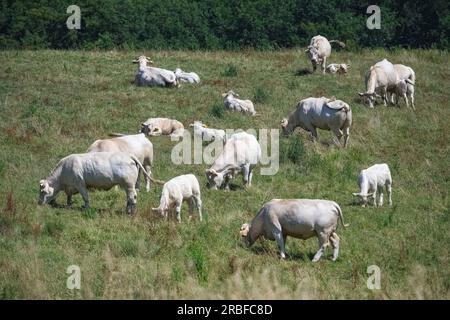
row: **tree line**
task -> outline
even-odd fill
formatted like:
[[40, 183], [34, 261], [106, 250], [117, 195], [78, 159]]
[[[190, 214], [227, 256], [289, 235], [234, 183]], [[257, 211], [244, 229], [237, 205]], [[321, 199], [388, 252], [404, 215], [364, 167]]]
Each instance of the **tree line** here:
[[[375, 3], [367, 1], [335, 0], [131, 0], [39, 0], [19, 1], [2, 0], [0, 12], [0, 49], [39, 49], [43, 48], [62, 49], [167, 49], [214, 50], [218, 49], [235, 50], [245, 48], [270, 49], [298, 47], [306, 46], [312, 36], [320, 34], [328, 38], [344, 41], [351, 50], [366, 47], [384, 47], [429, 48], [450, 49], [450, 2], [446, 0], [377, 1], [380, 11], [380, 29], [367, 29], [366, 22], [371, 14], [366, 12], [368, 6]], [[80, 7], [80, 29], [68, 29], [66, 22], [71, 15], [65, 11], [72, 3]]]

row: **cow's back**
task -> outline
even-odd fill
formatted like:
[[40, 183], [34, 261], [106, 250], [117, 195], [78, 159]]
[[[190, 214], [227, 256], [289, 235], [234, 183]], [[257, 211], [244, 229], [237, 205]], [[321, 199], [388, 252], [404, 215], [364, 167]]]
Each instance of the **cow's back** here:
[[306, 239], [315, 236], [317, 230], [335, 225], [339, 216], [339, 206], [333, 201], [317, 199], [276, 199], [266, 204], [267, 207], [265, 221], [266, 229], [271, 229], [271, 225], [279, 223], [284, 234], [298, 238]]
[[312, 37], [310, 45], [316, 48], [319, 54], [319, 56], [324, 57], [329, 57], [331, 53], [331, 46], [329, 42], [325, 37], [319, 35]]
[[107, 190], [118, 184], [122, 186], [129, 185], [134, 185], [137, 178], [138, 170], [134, 161], [129, 154], [121, 152], [94, 152], [92, 153], [78, 154], [74, 156], [73, 172], [78, 178], [83, 180], [85, 185], [89, 188], [89, 187]]

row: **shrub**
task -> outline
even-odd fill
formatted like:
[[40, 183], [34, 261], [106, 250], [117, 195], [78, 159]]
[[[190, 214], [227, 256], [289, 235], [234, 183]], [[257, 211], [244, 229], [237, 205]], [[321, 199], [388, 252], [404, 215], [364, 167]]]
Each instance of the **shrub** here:
[[222, 118], [224, 113], [224, 106], [221, 104], [214, 104], [211, 108], [210, 113], [213, 117], [218, 118]]
[[238, 71], [237, 67], [233, 64], [228, 64], [226, 68], [224, 70], [221, 75], [227, 77], [236, 77], [238, 75]]

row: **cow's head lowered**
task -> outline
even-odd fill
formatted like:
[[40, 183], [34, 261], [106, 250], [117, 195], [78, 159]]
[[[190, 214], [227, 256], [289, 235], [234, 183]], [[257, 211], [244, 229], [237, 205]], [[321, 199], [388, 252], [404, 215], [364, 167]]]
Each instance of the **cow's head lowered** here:
[[362, 207], [365, 207], [367, 204], [369, 198], [374, 196], [374, 193], [365, 193], [359, 192], [357, 193], [351, 193], [355, 196], [357, 196], [360, 200], [362, 204]]
[[240, 231], [240, 235], [246, 246], [249, 247], [254, 243], [255, 239], [252, 239], [250, 235], [250, 225], [249, 223], [245, 223], [241, 226]]
[[205, 171], [207, 179], [207, 187], [216, 190], [220, 188], [222, 188], [228, 185], [229, 180], [231, 180], [234, 176], [236, 172], [236, 168], [232, 166], [226, 166], [223, 170], [219, 172], [214, 169], [208, 169]]
[[283, 118], [280, 123], [283, 133], [284, 136], [287, 136], [295, 129], [293, 124], [291, 120], [291, 123], [287, 118]]
[[54, 188], [50, 186], [47, 180], [40, 180], [39, 184], [40, 190], [39, 198], [38, 200], [38, 204], [41, 205], [48, 203], [53, 200], [55, 196], [54, 192]]
[[366, 92], [364, 93], [360, 92], [357, 94], [363, 98], [363, 102], [371, 108], [373, 108], [376, 100], [376, 98], [382, 98], [380, 95], [374, 92]]
[[308, 57], [313, 64], [313, 65], [317, 65], [317, 64], [321, 63], [321, 58], [319, 57], [319, 53], [316, 47], [310, 45], [305, 51], [307, 53]]

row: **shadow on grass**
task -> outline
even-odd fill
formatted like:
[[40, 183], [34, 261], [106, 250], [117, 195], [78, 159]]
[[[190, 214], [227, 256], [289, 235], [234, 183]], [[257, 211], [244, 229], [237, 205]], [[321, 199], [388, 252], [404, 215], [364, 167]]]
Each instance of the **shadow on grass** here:
[[300, 68], [295, 71], [295, 75], [298, 76], [305, 76], [313, 74], [311, 73], [313, 72], [309, 69], [305, 68]]
[[[305, 252], [300, 253], [290, 254], [286, 252], [286, 261], [299, 261], [308, 262], [312, 261], [313, 257], [314, 257], [315, 253], [312, 252], [308, 253], [303, 253]], [[271, 250], [269, 251], [263, 247], [255, 246], [256, 247], [251, 247], [250, 250], [253, 254], [260, 255], [267, 255], [277, 259], [281, 260], [278, 250], [273, 251]]]

